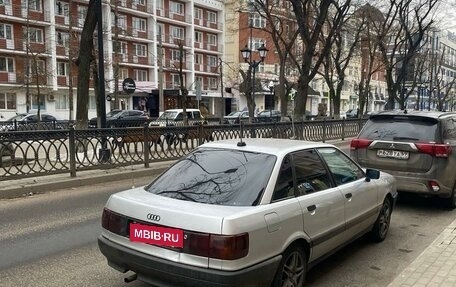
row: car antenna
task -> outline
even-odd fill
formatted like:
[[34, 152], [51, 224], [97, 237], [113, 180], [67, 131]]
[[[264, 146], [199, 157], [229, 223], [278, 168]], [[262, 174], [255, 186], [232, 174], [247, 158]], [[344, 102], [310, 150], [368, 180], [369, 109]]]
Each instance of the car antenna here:
[[241, 147], [246, 146], [246, 143], [242, 141], [243, 135], [243, 124], [242, 120], [239, 121], [240, 125], [240, 140], [237, 144], [237, 146]]

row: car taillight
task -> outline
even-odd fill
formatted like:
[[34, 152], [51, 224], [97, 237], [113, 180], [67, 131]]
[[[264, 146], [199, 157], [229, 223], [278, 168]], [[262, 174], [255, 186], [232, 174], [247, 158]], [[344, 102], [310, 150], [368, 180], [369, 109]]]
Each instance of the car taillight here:
[[352, 139], [351, 143], [350, 144], [350, 149], [353, 150], [359, 149], [366, 148], [373, 142], [373, 140], [365, 139]]
[[438, 192], [440, 189], [440, 187], [438, 183], [434, 181], [429, 181], [429, 183], [431, 187], [434, 192]]
[[127, 218], [110, 210], [106, 208], [104, 208], [102, 216], [102, 227], [114, 233], [125, 236], [127, 233]]
[[249, 238], [248, 233], [233, 235], [200, 234], [189, 232], [185, 232], [185, 236], [184, 247], [182, 252], [195, 255], [224, 260], [235, 260], [244, 257], [248, 254], [249, 246]]
[[443, 158], [447, 158], [451, 153], [451, 146], [444, 144], [423, 143], [415, 143], [416, 147], [418, 148], [419, 152], [432, 155], [433, 156]]

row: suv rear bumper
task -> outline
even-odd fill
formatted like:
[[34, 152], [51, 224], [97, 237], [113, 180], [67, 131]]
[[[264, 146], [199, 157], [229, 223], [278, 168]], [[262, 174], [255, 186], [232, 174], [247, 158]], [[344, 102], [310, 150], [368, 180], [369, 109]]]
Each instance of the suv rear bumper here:
[[[451, 197], [453, 186], [447, 186], [439, 180], [434, 178], [427, 178], [426, 174], [406, 175], [408, 176], [402, 175], [397, 175], [397, 172], [387, 171], [385, 172], [392, 174], [396, 178], [397, 190], [402, 191], [422, 194], [431, 195], [435, 195], [441, 197]], [[437, 182], [440, 188], [439, 191], [434, 191], [428, 182], [433, 181]]]
[[109, 240], [102, 236], [99, 236], [98, 243], [100, 250], [107, 259], [110, 266], [115, 269], [123, 273], [131, 270], [137, 274], [139, 280], [158, 286], [259, 286], [270, 286], [279, 264], [282, 257], [280, 255], [245, 269], [234, 271], [224, 271], [191, 266], [185, 264], [174, 262], [139, 252], [125, 247]]

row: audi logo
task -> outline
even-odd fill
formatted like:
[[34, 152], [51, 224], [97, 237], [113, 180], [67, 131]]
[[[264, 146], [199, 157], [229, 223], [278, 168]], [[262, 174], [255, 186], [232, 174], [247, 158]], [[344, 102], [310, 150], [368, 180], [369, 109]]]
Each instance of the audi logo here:
[[149, 219], [149, 220], [157, 222], [161, 220], [159, 219], [161, 219], [159, 215], [149, 213], [148, 215], [147, 213], [147, 219]]

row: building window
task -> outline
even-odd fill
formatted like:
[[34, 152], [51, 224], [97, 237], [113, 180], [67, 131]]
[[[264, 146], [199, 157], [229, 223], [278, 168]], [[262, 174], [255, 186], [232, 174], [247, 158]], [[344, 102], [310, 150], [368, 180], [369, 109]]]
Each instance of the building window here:
[[174, 61], [179, 61], [180, 59], [180, 54], [181, 56], [180, 50], [171, 50], [171, 60]]
[[63, 110], [68, 109], [68, 96], [66, 95], [57, 95], [55, 101], [55, 108], [58, 110]]
[[132, 4], [141, 5], [145, 5], [145, 0], [133, 0], [132, 3]]
[[93, 110], [96, 109], [96, 100], [94, 95], [89, 95], [89, 109]]
[[122, 68], [120, 69], [119, 70], [119, 79], [125, 79], [129, 77], [128, 69], [126, 68]]
[[172, 84], [173, 88], [179, 88], [180, 86], [180, 79], [178, 74], [172, 74], [171, 76], [172, 80]]
[[143, 70], [134, 70], [135, 79], [133, 80], [138, 81], [148, 81], [148, 75], [147, 71]]
[[0, 93], [0, 110], [15, 110], [16, 108], [16, 94], [14, 93]]
[[203, 77], [199, 76], [196, 76], [195, 79], [195, 83], [199, 82], [201, 84], [201, 88], [203, 88]]
[[68, 64], [64, 62], [57, 62], [57, 75], [60, 76], [67, 76], [68, 74]]
[[217, 78], [209, 77], [208, 79], [209, 89], [217, 89], [218, 87], [218, 80]]
[[38, 11], [42, 11], [42, 10], [41, 6], [42, 8], [41, 0], [28, 0], [28, 6], [29, 10]]
[[184, 39], [185, 35], [184, 37], [184, 29], [180, 27], [172, 27], [171, 29], [172, 37], [176, 39]]
[[142, 44], [134, 44], [134, 51], [136, 56], [145, 57], [147, 56], [147, 46]]
[[[117, 27], [121, 30], [126, 30], [126, 27], [127, 19], [126, 15], [124, 15], [118, 14], [117, 19]], [[112, 27], [116, 27], [115, 18], [115, 13], [113, 12], [111, 12], [111, 25]]]
[[61, 2], [62, 1], [57, 1], [55, 4], [55, 10], [57, 15], [60, 16], [68, 16], [69, 14], [69, 3]]
[[41, 95], [40, 97], [37, 95], [31, 95], [31, 108], [37, 110], [38, 110], [38, 104], [40, 110], [45, 110], [45, 103], [46, 101], [44, 99], [45, 95]]
[[184, 15], [184, 5], [182, 3], [171, 1], [170, 3], [170, 7], [171, 13], [178, 14]]
[[207, 14], [208, 18], [208, 22], [211, 23], [216, 23], [217, 21], [217, 13], [210, 11], [208, 11]]
[[3, 39], [12, 40], [12, 26], [7, 24], [0, 23], [0, 39]]
[[203, 33], [199, 31], [195, 31], [195, 42], [200, 43], [204, 42], [203, 41]]
[[14, 60], [13, 58], [5, 57], [0, 57], [0, 72], [14, 72], [15, 68], [14, 67]]
[[119, 52], [120, 54], [125, 55], [128, 53], [128, 44], [125, 42], [120, 42], [120, 47]]
[[217, 44], [217, 35], [213, 34], [208, 34], [208, 43], [211, 45], [216, 46]]
[[41, 29], [35, 28], [29, 28], [28, 31], [29, 37], [29, 41], [32, 43], [43, 43], [43, 32]]
[[63, 46], [67, 47], [69, 42], [69, 34], [65, 32], [59, 32], [61, 31], [57, 32], [57, 43], [59, 46]]
[[203, 64], [203, 55], [201, 54], [195, 54], [195, 64]]
[[85, 6], [78, 6], [77, 9], [78, 19], [78, 23], [80, 26], [84, 25], [85, 20], [88, 8]]
[[249, 40], [249, 45], [251, 44], [253, 45], [249, 48], [254, 51], [255, 51], [259, 48], [264, 44], [266, 47], [266, 43], [264, 39], [253, 38], [251, 42]]
[[265, 28], [266, 26], [266, 19], [259, 14], [258, 13], [254, 13], [249, 15], [249, 23], [253, 26], [251, 27], [258, 28]]
[[195, 8], [194, 13], [195, 13], [194, 18], [197, 19], [203, 19], [203, 10], [200, 8]]
[[208, 55], [207, 58], [208, 62], [208, 66], [213, 67], [217, 66], [217, 57]]
[[133, 27], [136, 31], [145, 32], [146, 30], [146, 20], [141, 18], [137, 18], [133, 17], [132, 21], [133, 25]]
[[45, 62], [44, 60], [40, 60], [34, 61], [32, 60], [28, 68], [29, 72], [28, 72], [32, 77], [35, 76], [46, 75]]

